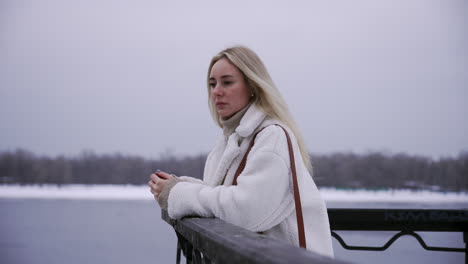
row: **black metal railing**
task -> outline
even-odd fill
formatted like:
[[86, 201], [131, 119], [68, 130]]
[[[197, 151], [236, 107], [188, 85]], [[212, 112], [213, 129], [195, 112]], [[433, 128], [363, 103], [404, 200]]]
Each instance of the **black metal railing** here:
[[228, 223], [216, 218], [186, 218], [179, 220], [173, 220], [168, 217], [167, 211], [162, 210], [162, 218], [174, 227], [178, 238], [177, 263], [180, 263], [181, 251], [184, 253], [187, 263], [237, 263], [295, 263], [326, 264], [347, 263], [345, 262], [336, 260], [293, 246], [281, 241], [269, 238], [264, 235], [253, 232], [247, 230]]
[[[345, 249], [354, 250], [362, 250], [383, 251], [390, 247], [399, 237], [407, 235], [415, 237], [424, 249], [430, 250], [456, 252], [465, 252], [465, 263], [468, 263], [468, 210], [414, 210], [392, 209], [328, 209], [332, 235]], [[298, 248], [277, 240], [271, 239], [264, 235], [249, 231], [225, 222], [216, 218], [202, 218], [190, 217], [179, 220], [171, 220], [166, 211], [162, 209], [162, 218], [174, 227], [178, 240], [178, 244], [176, 261], [180, 264], [181, 252], [185, 255], [187, 263], [343, 263], [343, 262], [322, 256], [309, 251]], [[336, 231], [345, 231], [399, 231], [386, 244], [377, 247], [348, 245]], [[428, 246], [417, 233], [422, 231], [445, 232], [462, 232], [466, 248], [453, 248]]]
[[[420, 244], [424, 249], [432, 251], [461, 252], [465, 252], [465, 263], [468, 263], [468, 210], [440, 210], [424, 209], [420, 210], [404, 209], [329, 209], [328, 211], [332, 235], [340, 244], [344, 248], [350, 250], [359, 250], [382, 251], [387, 249], [399, 238], [406, 235], [413, 236]], [[340, 235], [335, 231], [396, 231], [398, 232], [382, 246], [356, 246], [348, 245]], [[459, 232], [463, 233], [463, 239], [465, 244], [465, 248], [456, 248], [428, 246], [417, 232]]]

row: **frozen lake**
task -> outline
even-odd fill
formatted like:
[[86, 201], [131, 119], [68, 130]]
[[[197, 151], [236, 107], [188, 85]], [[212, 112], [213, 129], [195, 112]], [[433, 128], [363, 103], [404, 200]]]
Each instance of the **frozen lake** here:
[[[36, 187], [32, 186], [0, 186], [0, 206], [2, 214], [0, 220], [0, 263], [53, 263], [175, 263], [176, 237], [171, 227], [161, 220], [159, 208], [145, 186], [95, 186], [91, 187], [74, 185], [60, 188], [53, 186]], [[349, 192], [330, 190], [322, 190], [329, 208], [419, 208], [468, 209], [468, 194], [441, 194], [437, 193], [400, 191], [394, 192]], [[424, 251], [413, 237], [401, 237], [389, 250], [382, 252], [347, 251], [343, 249], [334, 241], [335, 254], [337, 258], [359, 263], [464, 263], [464, 254]], [[348, 243], [363, 245], [383, 245], [394, 232], [340, 232]], [[463, 247], [463, 236], [458, 233], [437, 233], [425, 232], [421, 234], [429, 246]]]

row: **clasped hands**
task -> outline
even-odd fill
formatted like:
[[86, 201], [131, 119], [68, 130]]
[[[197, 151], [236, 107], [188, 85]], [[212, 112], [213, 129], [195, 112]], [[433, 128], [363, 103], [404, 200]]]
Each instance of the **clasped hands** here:
[[155, 196], [153, 197], [157, 200], [160, 194], [166, 185], [169, 181], [171, 179], [176, 176], [172, 174], [169, 174], [165, 172], [158, 170], [158, 171], [150, 175], [150, 180], [148, 183], [149, 188], [150, 186], [150, 192]]

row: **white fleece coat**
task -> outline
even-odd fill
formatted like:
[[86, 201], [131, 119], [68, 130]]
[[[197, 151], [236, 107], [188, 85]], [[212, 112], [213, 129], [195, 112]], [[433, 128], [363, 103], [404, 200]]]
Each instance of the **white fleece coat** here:
[[[318, 190], [302, 159], [296, 139], [291, 131], [279, 121], [270, 119], [253, 103], [243, 117], [235, 132], [227, 138], [223, 135], [208, 156], [205, 166], [203, 182], [189, 177], [182, 177], [185, 181], [177, 183], [170, 191], [168, 199], [168, 213], [171, 218], [178, 219], [190, 215], [196, 215], [204, 217], [216, 217], [236, 225], [255, 232], [263, 232], [268, 236], [282, 240], [294, 245], [299, 245], [289, 154], [286, 136], [282, 128], [271, 124], [279, 124], [286, 128], [292, 140], [302, 205], [307, 245], [307, 249], [323, 255], [333, 257], [333, 252], [327, 210]], [[248, 156], [245, 168], [238, 178], [236, 187], [232, 185], [234, 175], [242, 159], [255, 132], [266, 126], [268, 126], [256, 136], [255, 143]]]

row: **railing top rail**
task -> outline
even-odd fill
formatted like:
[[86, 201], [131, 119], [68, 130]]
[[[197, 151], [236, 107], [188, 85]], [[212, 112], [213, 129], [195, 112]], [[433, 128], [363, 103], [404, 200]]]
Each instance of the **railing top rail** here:
[[332, 230], [344, 230], [393, 231], [405, 230], [420, 231], [439, 231], [468, 232], [468, 210], [444, 210], [422, 209], [337, 209], [328, 209], [330, 224]]
[[228, 223], [216, 218], [186, 218], [179, 220], [173, 220], [169, 218], [166, 210], [161, 210], [162, 219], [173, 226], [176, 231], [191, 243], [193, 247], [197, 249], [215, 263], [310, 263], [318, 264], [333, 263], [346, 263], [317, 254], [288, 244], [279, 240], [272, 239], [260, 234], [255, 233]]

